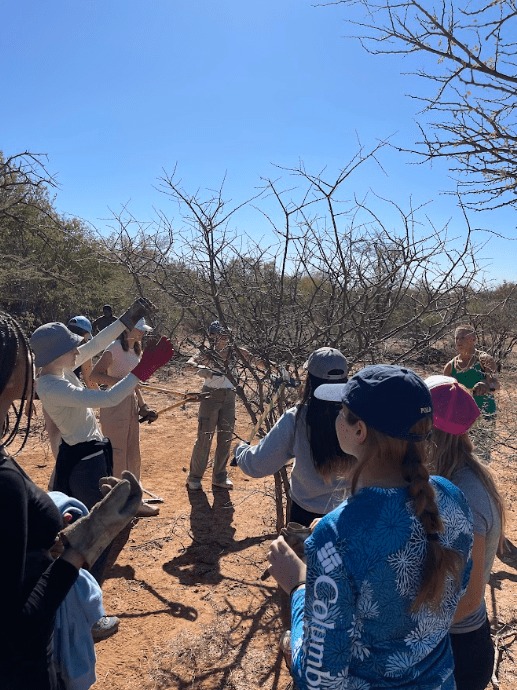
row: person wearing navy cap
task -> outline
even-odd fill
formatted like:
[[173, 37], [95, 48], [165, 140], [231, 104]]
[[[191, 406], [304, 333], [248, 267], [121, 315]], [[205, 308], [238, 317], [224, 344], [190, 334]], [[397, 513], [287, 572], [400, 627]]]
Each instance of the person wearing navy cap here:
[[[141, 470], [141, 460], [139, 422], [139, 415], [150, 423], [159, 419], [156, 411], [149, 408], [138, 387], [115, 406], [100, 408], [100, 421], [103, 434], [110, 439], [113, 451], [113, 475], [120, 478], [124, 470], [129, 470], [140, 482]], [[106, 349], [92, 371], [91, 378], [96, 383], [112, 386], [121, 380], [138, 365], [142, 356], [142, 339], [145, 334], [153, 330], [143, 318], [138, 321], [133, 329], [125, 329]], [[143, 502], [136, 517], [149, 517], [158, 515], [159, 507]]]
[[292, 675], [299, 690], [318, 687], [383, 688], [455, 689], [452, 653], [448, 631], [457, 604], [468, 583], [472, 542], [472, 517], [464, 496], [451, 482], [439, 477], [430, 478], [425, 465], [427, 442], [432, 426], [432, 402], [429, 390], [413, 371], [396, 366], [376, 365], [365, 368], [344, 384], [325, 384], [315, 389], [316, 398], [340, 404], [341, 410], [335, 423], [341, 449], [356, 460], [334, 461], [320, 469], [325, 477], [339, 472], [350, 478], [351, 494], [338, 508], [320, 519], [305, 544], [306, 563], [298, 557], [281, 536], [270, 545], [269, 571], [285, 591], [291, 594]]

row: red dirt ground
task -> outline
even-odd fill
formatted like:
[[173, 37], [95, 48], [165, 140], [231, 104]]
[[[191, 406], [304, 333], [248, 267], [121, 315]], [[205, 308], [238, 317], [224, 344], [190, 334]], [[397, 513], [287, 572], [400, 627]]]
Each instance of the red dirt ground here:
[[[162, 415], [156, 423], [141, 426], [142, 482], [145, 488], [164, 499], [158, 518], [138, 519], [118, 538], [116, 562], [110, 567], [103, 588], [106, 612], [121, 618], [119, 633], [96, 644], [98, 679], [93, 690], [143, 690], [177, 688], [248, 690], [284, 688], [289, 680], [276, 646], [282, 629], [277, 588], [272, 580], [260, 581], [269, 543], [275, 536], [274, 484], [272, 478], [257, 480], [247, 478], [236, 467], [229, 470], [235, 489], [231, 492], [211, 488], [209, 471], [203, 492], [186, 492], [185, 484], [189, 460], [197, 429], [197, 404], [188, 404], [185, 409], [178, 407]], [[513, 656], [517, 631], [517, 549], [495, 562], [492, 577], [485, 596], [500, 651], [498, 675], [501, 690], [517, 690], [517, 665]], [[27, 447], [18, 459], [33, 479], [46, 489], [53, 463], [39, 413]], [[515, 469], [517, 465], [517, 450], [509, 449], [493, 456], [492, 466], [508, 504], [508, 538], [517, 545]], [[516, 407], [508, 392], [515, 389], [515, 375], [509, 375], [499, 396], [499, 423], [502, 433], [517, 427]], [[182, 391], [199, 390], [199, 378], [178, 372], [158, 385]], [[144, 397], [157, 410], [172, 402], [166, 394], [147, 391]], [[250, 432], [244, 409], [238, 409], [237, 431], [242, 438]]]

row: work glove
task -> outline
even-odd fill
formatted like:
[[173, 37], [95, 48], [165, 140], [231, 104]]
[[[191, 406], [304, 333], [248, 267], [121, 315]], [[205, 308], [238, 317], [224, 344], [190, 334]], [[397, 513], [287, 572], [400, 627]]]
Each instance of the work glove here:
[[147, 421], [148, 424], [150, 424], [158, 419], [158, 413], [154, 410], [149, 408], [147, 404], [143, 404], [139, 409], [139, 415], [140, 417], [139, 422], [142, 423]]
[[89, 514], [81, 518], [63, 530], [60, 534], [64, 543], [80, 553], [89, 567], [93, 565], [99, 556], [136, 514], [142, 502], [142, 489], [137, 479], [129, 471], [123, 471], [121, 481], [111, 477], [100, 479], [100, 487], [104, 497], [101, 501], [94, 505]]
[[156, 312], [156, 308], [154, 304], [145, 298], [140, 298], [135, 301], [123, 315], [118, 318], [128, 330], [132, 330], [142, 317], [149, 317], [150, 314]]
[[242, 446], [246, 447], [250, 446], [250, 442], [241, 441], [240, 443], [236, 444], [233, 450], [233, 457], [230, 463], [230, 466], [238, 466], [237, 456], [237, 452]]
[[301, 559], [305, 558], [304, 545], [305, 540], [311, 535], [312, 531], [311, 527], [306, 527], [295, 522], [289, 522], [286, 527], [282, 528], [280, 532], [286, 542]]
[[[305, 558], [304, 545], [305, 540], [312, 534], [312, 529], [295, 522], [289, 522], [286, 527], [284, 527], [279, 531], [288, 545], [289, 545], [299, 558], [303, 559]], [[270, 575], [269, 571], [267, 568], [261, 576], [261, 580], [267, 579]]]
[[163, 335], [158, 342], [154, 341], [150, 343], [143, 353], [141, 361], [131, 372], [141, 381], [147, 381], [152, 375], [156, 371], [165, 364], [170, 361], [174, 353], [171, 342]]

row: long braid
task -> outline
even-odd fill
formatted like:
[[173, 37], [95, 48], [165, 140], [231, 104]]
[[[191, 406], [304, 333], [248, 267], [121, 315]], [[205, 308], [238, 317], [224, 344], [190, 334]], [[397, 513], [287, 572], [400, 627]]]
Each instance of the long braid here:
[[438, 510], [434, 490], [429, 481], [429, 473], [423, 461], [422, 455], [414, 442], [409, 442], [406, 453], [402, 462], [403, 477], [409, 484], [409, 490], [413, 503], [415, 513], [421, 523], [428, 538], [426, 556], [423, 567], [419, 592], [411, 607], [411, 611], [418, 611], [424, 603], [432, 609], [439, 607], [445, 589], [447, 575], [451, 575], [458, 581], [464, 563], [460, 554], [456, 551], [442, 545], [437, 536], [444, 532], [444, 526]]
[[[19, 357], [23, 352], [26, 360], [26, 371], [24, 388], [19, 408], [17, 410], [13, 402], [12, 406], [15, 416], [15, 423], [10, 433], [9, 414], [5, 418], [1, 446], [5, 447], [11, 444], [18, 433], [25, 405], [28, 401], [28, 420], [22, 444], [17, 453], [21, 451], [27, 440], [29, 432], [32, 413], [33, 390], [32, 381], [32, 365], [29, 356], [30, 349], [27, 339], [18, 323], [7, 313], [0, 311], [0, 395], [2, 394], [12, 375]], [[30, 389], [30, 400], [27, 399], [27, 394]]]
[[[407, 441], [391, 437], [369, 426], [367, 442], [371, 452], [370, 457], [362, 461], [356, 468], [351, 480], [351, 493], [355, 492], [358, 480], [365, 466], [374, 458], [383, 462], [400, 463], [403, 478], [407, 482], [415, 513], [428, 537], [426, 555], [423, 565], [419, 591], [411, 606], [411, 612], [417, 612], [424, 604], [433, 609], [439, 608], [446, 585], [447, 576], [451, 574], [457, 581], [464, 566], [462, 555], [455, 550], [443, 546], [437, 536], [444, 532], [444, 526], [439, 512], [433, 487], [429, 481], [429, 473], [424, 463], [426, 458], [424, 442]], [[420, 420], [411, 428], [410, 433], [424, 438], [432, 426], [431, 417]], [[347, 418], [349, 424], [354, 424], [360, 419], [348, 409]]]
[[444, 528], [435, 499], [435, 493], [433, 488], [429, 481], [429, 473], [426, 467], [423, 463], [415, 443], [409, 441], [407, 451], [402, 462], [403, 477], [409, 484], [409, 491], [413, 500], [415, 513], [423, 525], [426, 534], [442, 533]]

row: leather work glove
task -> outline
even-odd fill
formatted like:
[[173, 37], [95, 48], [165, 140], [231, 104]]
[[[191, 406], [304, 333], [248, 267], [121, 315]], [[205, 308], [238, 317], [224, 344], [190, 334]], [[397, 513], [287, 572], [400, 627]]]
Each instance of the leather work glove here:
[[[312, 533], [312, 529], [295, 522], [289, 522], [286, 527], [283, 527], [280, 532], [287, 544], [291, 547], [298, 557], [304, 560], [305, 559], [304, 546], [304, 542]], [[262, 573], [261, 580], [267, 579], [270, 575], [268, 568]]]
[[236, 455], [237, 454], [237, 450], [243, 446], [248, 447], [250, 446], [250, 442], [242, 441], [240, 442], [234, 446], [232, 459], [230, 463], [230, 466], [238, 466], [238, 463]]
[[149, 315], [157, 311], [157, 310], [154, 304], [145, 298], [138, 298], [134, 302], [119, 319], [128, 330], [132, 330], [141, 318]]
[[304, 546], [304, 542], [312, 533], [312, 529], [295, 522], [289, 522], [286, 527], [281, 529], [280, 533], [284, 538], [287, 543], [301, 559], [305, 559]]
[[154, 410], [149, 408], [147, 404], [143, 404], [139, 409], [139, 418], [140, 416], [139, 422], [142, 423], [147, 421], [148, 424], [150, 424], [158, 419], [158, 413]]
[[91, 567], [100, 555], [119, 533], [130, 521], [134, 517], [141, 505], [142, 499], [142, 490], [138, 481], [131, 472], [123, 471], [121, 481], [112, 477], [100, 479], [101, 488], [104, 498], [93, 507], [88, 515], [81, 518], [60, 532], [63, 542], [82, 554], [86, 563]]
[[146, 381], [151, 377], [153, 373], [170, 360], [175, 353], [170, 342], [165, 336], [162, 336], [158, 342], [151, 342], [144, 352], [140, 362], [131, 372], [141, 381]]

